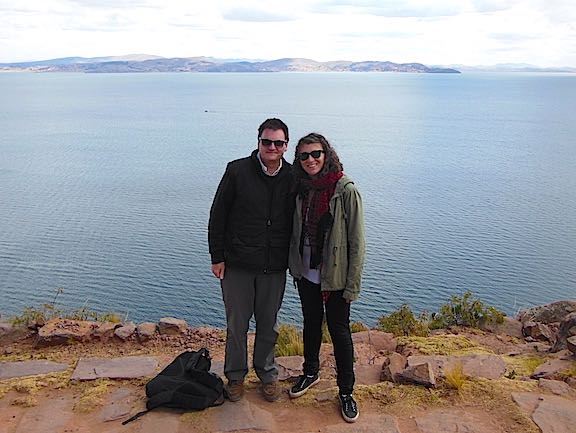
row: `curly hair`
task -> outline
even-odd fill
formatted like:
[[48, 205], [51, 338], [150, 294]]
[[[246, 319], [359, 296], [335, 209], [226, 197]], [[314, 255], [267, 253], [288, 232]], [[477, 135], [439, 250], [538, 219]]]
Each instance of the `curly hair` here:
[[343, 171], [343, 167], [335, 150], [324, 136], [318, 133], [310, 133], [299, 140], [295, 150], [295, 155], [293, 165], [294, 173], [297, 178], [305, 178], [309, 176], [303, 169], [299, 158], [300, 148], [303, 145], [315, 143], [320, 143], [325, 153], [325, 160], [323, 168], [318, 174], [318, 176], [322, 176], [332, 172], [339, 172]]

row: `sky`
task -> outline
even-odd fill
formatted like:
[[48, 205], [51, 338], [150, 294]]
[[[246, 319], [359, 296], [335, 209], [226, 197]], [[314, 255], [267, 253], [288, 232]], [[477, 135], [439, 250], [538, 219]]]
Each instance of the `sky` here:
[[576, 67], [576, 1], [572, 0], [246, 0], [239, 1], [225, 0], [0, 0], [0, 62], [30, 61], [74, 56], [91, 57], [147, 54], [168, 57], [188, 57], [205, 56], [230, 59], [271, 60], [288, 57], [306, 58], [318, 61], [343, 60], [358, 61], [369, 60], [390, 61], [399, 63], [416, 62], [432, 65], [485, 65], [526, 63], [543, 67]]

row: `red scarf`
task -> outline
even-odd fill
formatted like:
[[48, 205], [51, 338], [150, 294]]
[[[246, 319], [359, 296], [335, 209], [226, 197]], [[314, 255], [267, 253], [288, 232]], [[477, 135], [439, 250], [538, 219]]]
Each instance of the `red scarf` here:
[[329, 203], [334, 193], [337, 181], [343, 176], [343, 172], [331, 172], [321, 177], [310, 179], [301, 179], [300, 188], [300, 194], [302, 198], [303, 207], [302, 216], [302, 229], [301, 250], [302, 250], [304, 236], [308, 237], [311, 247], [310, 269], [314, 269], [318, 268], [322, 261], [322, 252], [325, 236], [331, 226], [333, 221], [333, 217], [329, 212]]

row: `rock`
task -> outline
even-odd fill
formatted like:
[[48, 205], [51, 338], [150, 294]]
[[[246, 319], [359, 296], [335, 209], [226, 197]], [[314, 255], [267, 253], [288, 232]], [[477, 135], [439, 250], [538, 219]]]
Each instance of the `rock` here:
[[426, 362], [426, 363], [415, 365], [409, 366], [397, 375], [398, 383], [409, 384], [414, 384], [423, 385], [427, 387], [436, 387], [436, 382], [432, 368], [430, 364]]
[[98, 340], [103, 341], [107, 341], [114, 336], [114, 332], [116, 328], [121, 325], [111, 322], [102, 322], [93, 330], [92, 337]]
[[502, 431], [491, 423], [489, 417], [485, 417], [480, 414], [474, 414], [474, 413], [456, 409], [437, 409], [416, 417], [416, 423], [421, 433], [455, 433], [459, 432], [474, 433], [498, 433]]
[[0, 322], [0, 346], [4, 346], [26, 338], [31, 333], [26, 327], [22, 326], [16, 326], [9, 323]]
[[574, 429], [576, 425], [576, 401], [570, 400], [556, 396], [544, 396], [532, 415], [532, 419], [544, 433], [574, 433]]
[[158, 365], [158, 361], [155, 357], [137, 356], [132, 357], [114, 358], [80, 358], [70, 380], [93, 380], [101, 378], [120, 379], [127, 379], [151, 376], [154, 374]]
[[572, 388], [565, 382], [558, 380], [539, 379], [539, 387], [543, 390], [547, 391], [560, 396], [576, 397], [576, 391]]
[[401, 373], [405, 368], [407, 364], [407, 359], [402, 355], [393, 351], [385, 360], [382, 366], [380, 377], [380, 381], [385, 381], [392, 382], [396, 383], [398, 380], [397, 375]]
[[178, 319], [170, 317], [160, 319], [158, 325], [158, 329], [160, 334], [169, 335], [175, 335], [184, 334], [188, 328], [188, 326], [185, 320]]
[[538, 379], [543, 378], [550, 379], [554, 379], [559, 376], [559, 373], [569, 369], [573, 366], [573, 362], [569, 360], [555, 359], [546, 361], [544, 364], [539, 365], [534, 372], [530, 377], [533, 379]]
[[354, 344], [366, 343], [371, 345], [376, 353], [381, 351], [387, 353], [394, 352], [397, 347], [397, 340], [393, 334], [375, 330], [370, 330], [352, 333], [352, 339]]
[[157, 324], [150, 322], [139, 323], [136, 328], [136, 332], [139, 340], [142, 341], [147, 341], [155, 335], [157, 331]]
[[548, 324], [556, 322], [561, 322], [571, 313], [576, 312], [576, 301], [570, 300], [563, 300], [544, 305], [534, 307], [520, 312], [517, 317], [522, 323], [529, 321], [537, 322], [545, 324]]
[[104, 422], [114, 421], [122, 418], [126, 419], [130, 413], [132, 406], [136, 399], [135, 395], [127, 388], [122, 388], [114, 390], [106, 399], [106, 402], [103, 408], [99, 411], [98, 416], [99, 419]]
[[58, 363], [45, 360], [29, 360], [31, 361], [0, 362], [0, 380], [11, 378], [59, 372], [66, 370], [68, 368], [68, 364]]
[[[567, 340], [571, 337], [576, 336], [576, 313], [572, 313], [567, 315], [560, 325], [558, 331], [557, 336], [556, 343], [552, 349], [553, 352], [557, 352], [563, 349], [567, 348]], [[573, 352], [575, 350], [570, 350]]]
[[385, 415], [370, 415], [365, 417], [361, 415], [360, 421], [354, 424], [352, 428], [349, 424], [340, 422], [337, 424], [333, 424], [326, 426], [326, 428], [321, 431], [324, 433], [389, 433], [401, 433], [397, 419], [393, 416], [384, 414]]
[[491, 379], [497, 379], [503, 376], [506, 370], [506, 365], [504, 361], [500, 356], [487, 354], [474, 354], [470, 355], [456, 356], [432, 355], [428, 356], [424, 355], [408, 356], [408, 366], [415, 365], [427, 362], [432, 366], [435, 375], [440, 376], [444, 376], [444, 372], [454, 369], [458, 364], [462, 365], [463, 372], [466, 376], [475, 377], [481, 377]]
[[552, 332], [548, 326], [544, 324], [531, 321], [524, 322], [522, 331], [524, 336], [532, 338], [535, 341], [544, 341], [548, 342], [553, 343], [555, 342], [555, 338]]
[[123, 325], [119, 327], [114, 330], [114, 335], [123, 341], [127, 340], [128, 339], [133, 336], [136, 330], [136, 326], [134, 323], [130, 322], [128, 323]]
[[574, 433], [574, 427], [576, 424], [576, 401], [557, 396], [531, 393], [513, 393], [512, 396], [514, 400], [526, 414], [530, 416], [540, 429], [542, 433]]
[[72, 341], [83, 342], [88, 342], [90, 339], [94, 329], [98, 327], [98, 323], [87, 321], [80, 321], [65, 319], [52, 319], [46, 323], [46, 325], [39, 329], [36, 344], [39, 347], [64, 344], [68, 344]]
[[275, 420], [271, 413], [251, 403], [245, 398], [233, 404], [227, 404], [213, 408], [210, 413], [212, 419], [214, 424], [214, 431], [219, 432], [254, 431], [275, 432], [277, 428]]
[[292, 378], [298, 377], [303, 374], [302, 368], [304, 359], [303, 356], [283, 356], [279, 357], [276, 357], [275, 360], [278, 367], [278, 380], [286, 380]]
[[370, 385], [380, 383], [381, 379], [382, 367], [379, 365], [374, 364], [370, 365], [356, 365], [354, 369], [356, 383], [362, 385]]
[[505, 316], [504, 318], [504, 322], [499, 324], [493, 323], [488, 323], [482, 326], [482, 329], [486, 330], [495, 334], [502, 335], [507, 335], [512, 337], [521, 338], [523, 337], [522, 328], [522, 322], [516, 319]]
[[73, 415], [72, 409], [73, 403], [69, 398], [54, 398], [46, 401], [40, 406], [31, 408], [21, 420], [14, 433], [35, 433], [62, 432], [66, 431], [66, 425], [72, 419]]
[[576, 336], [573, 336], [566, 339], [566, 345], [568, 349], [569, 350], [573, 353], [576, 354]]

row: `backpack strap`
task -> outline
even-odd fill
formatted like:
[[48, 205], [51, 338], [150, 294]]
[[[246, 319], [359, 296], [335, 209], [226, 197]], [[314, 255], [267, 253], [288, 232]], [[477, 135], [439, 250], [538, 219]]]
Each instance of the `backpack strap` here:
[[122, 422], [122, 425], [125, 425], [139, 418], [151, 410], [146, 409], [148, 410], [146, 410], [139, 412], [133, 416], [126, 420]]
[[150, 411], [158, 407], [171, 401], [173, 392], [171, 391], [166, 391], [157, 394], [149, 398], [147, 402], [147, 409], [138, 413], [126, 420], [122, 422], [122, 425], [125, 425], [139, 418]]

